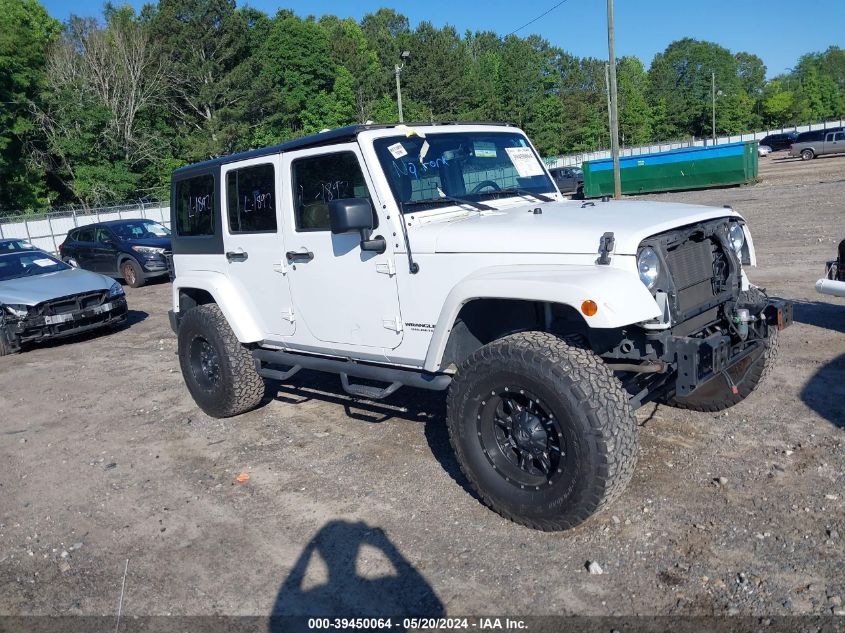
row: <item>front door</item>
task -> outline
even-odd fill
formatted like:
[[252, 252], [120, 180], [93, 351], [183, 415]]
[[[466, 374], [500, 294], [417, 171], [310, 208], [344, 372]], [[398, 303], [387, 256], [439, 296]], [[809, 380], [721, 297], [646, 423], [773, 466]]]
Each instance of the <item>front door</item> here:
[[270, 156], [224, 165], [222, 169], [223, 193], [221, 203], [224, 248], [229, 278], [261, 325], [263, 331], [269, 336], [290, 336], [295, 330], [288, 276], [288, 267], [284, 258], [285, 249], [280, 218], [281, 181], [278, 156]]
[[[284, 153], [282, 159], [284, 171], [291, 178], [291, 187], [285, 191], [284, 209], [291, 283], [297, 314], [310, 335], [319, 341], [347, 346], [393, 349], [402, 341], [402, 327], [391, 240], [392, 230], [378, 213], [381, 208], [357, 145], [349, 143], [331, 148], [319, 148]], [[376, 226], [370, 237], [387, 236], [388, 248], [385, 253], [363, 252], [360, 247], [361, 235], [357, 233], [331, 234], [328, 203], [335, 198], [368, 198], [373, 205]], [[305, 333], [297, 330], [296, 341], [306, 344]]]

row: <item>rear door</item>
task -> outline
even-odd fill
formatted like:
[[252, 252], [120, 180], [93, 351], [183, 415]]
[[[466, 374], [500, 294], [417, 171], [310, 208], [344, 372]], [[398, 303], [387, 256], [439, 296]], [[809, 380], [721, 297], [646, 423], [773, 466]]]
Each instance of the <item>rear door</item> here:
[[91, 248], [91, 263], [90, 270], [106, 274], [115, 274], [117, 271], [117, 259], [118, 251], [115, 238], [108, 229], [101, 227], [97, 227], [94, 233], [94, 241]]
[[77, 235], [77, 239], [75, 243], [75, 253], [73, 257], [75, 258], [79, 267], [90, 270], [94, 264], [93, 259], [93, 251], [94, 231], [94, 227], [86, 227], [79, 229]]
[[263, 331], [271, 337], [283, 337], [293, 335], [295, 327], [289, 282], [289, 269], [285, 257], [285, 247], [280, 216], [280, 203], [282, 188], [278, 156], [267, 156], [225, 165], [221, 168], [223, 189], [221, 204], [224, 249], [226, 256], [228, 276], [245, 300], [252, 303], [251, 310], [262, 325]]
[[845, 152], [845, 132], [835, 132], [827, 134], [827, 139], [825, 143], [825, 154], [831, 154]]

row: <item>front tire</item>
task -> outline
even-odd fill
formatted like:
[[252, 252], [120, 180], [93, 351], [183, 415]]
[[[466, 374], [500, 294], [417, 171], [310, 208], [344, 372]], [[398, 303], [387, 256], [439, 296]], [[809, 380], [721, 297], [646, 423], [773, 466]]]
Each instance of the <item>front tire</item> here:
[[205, 304], [189, 310], [180, 321], [178, 332], [178, 353], [182, 374], [189, 391], [199, 407], [210, 416], [220, 418], [235, 416], [253, 409], [258, 406], [265, 394], [266, 385], [262, 377], [257, 374], [251, 352], [239, 342], [217, 304]]
[[137, 288], [143, 286], [145, 283], [143, 272], [139, 264], [134, 259], [126, 259], [121, 265], [121, 274], [127, 285], [133, 288]]
[[500, 339], [482, 347], [461, 364], [450, 388], [447, 404], [450, 441], [463, 472], [484, 503], [505, 518], [529, 527], [547, 531], [565, 530], [578, 525], [613, 501], [625, 488], [633, 472], [637, 456], [637, 437], [634, 417], [625, 392], [608, 367], [591, 351], [572, 346], [550, 333], [524, 332]]

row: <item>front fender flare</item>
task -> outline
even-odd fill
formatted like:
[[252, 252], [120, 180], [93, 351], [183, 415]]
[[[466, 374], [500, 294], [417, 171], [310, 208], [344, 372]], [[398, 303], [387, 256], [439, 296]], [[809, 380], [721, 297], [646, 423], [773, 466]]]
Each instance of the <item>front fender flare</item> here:
[[220, 308], [228, 323], [238, 340], [242, 343], [251, 343], [260, 341], [264, 338], [262, 329], [258, 323], [251, 315], [256, 313], [248, 309], [253, 304], [231, 282], [227, 276], [217, 272], [205, 272], [201, 275], [179, 275], [172, 285], [173, 310], [179, 313], [180, 305], [180, 291], [184, 289], [194, 289], [203, 290], [209, 293]]
[[616, 328], [651, 319], [661, 315], [658, 305], [634, 272], [606, 266], [571, 265], [567, 266], [503, 266], [487, 268], [472, 274], [455, 285], [445, 300], [427, 352], [424, 368], [429, 371], [440, 371], [441, 360], [456, 318], [464, 304], [476, 299], [509, 299], [564, 304], [574, 308], [581, 315], [581, 304], [589, 298], [598, 305], [598, 312], [592, 317], [583, 316], [585, 321], [590, 328]]

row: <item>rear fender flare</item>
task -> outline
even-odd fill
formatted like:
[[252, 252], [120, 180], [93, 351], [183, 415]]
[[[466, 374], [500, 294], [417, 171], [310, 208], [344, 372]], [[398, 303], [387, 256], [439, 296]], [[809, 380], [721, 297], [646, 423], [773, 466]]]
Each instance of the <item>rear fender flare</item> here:
[[172, 292], [173, 310], [178, 315], [180, 308], [180, 291], [186, 289], [194, 289], [203, 290], [209, 293], [220, 308], [228, 323], [238, 340], [242, 343], [254, 343], [264, 339], [262, 329], [257, 321], [253, 317], [250, 308], [252, 304], [231, 282], [228, 277], [220, 273], [212, 272], [205, 272], [201, 275], [181, 275], [172, 283]]

